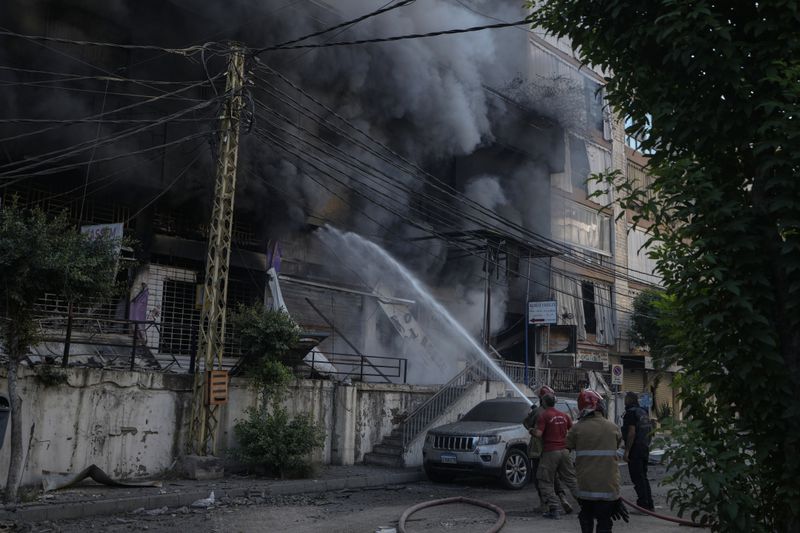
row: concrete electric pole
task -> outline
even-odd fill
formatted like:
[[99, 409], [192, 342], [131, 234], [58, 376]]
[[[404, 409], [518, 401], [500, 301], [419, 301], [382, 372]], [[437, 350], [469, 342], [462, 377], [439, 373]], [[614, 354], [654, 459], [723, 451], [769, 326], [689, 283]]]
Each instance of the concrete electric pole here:
[[221, 368], [225, 337], [227, 289], [232, 233], [239, 140], [240, 121], [243, 105], [243, 96], [245, 56], [244, 49], [235, 43], [230, 51], [226, 82], [226, 97], [220, 125], [220, 142], [211, 220], [209, 226], [209, 234], [202, 307], [195, 368], [190, 439], [188, 443], [189, 452], [198, 455], [213, 455], [216, 451], [216, 441], [218, 425], [218, 410], [227, 400], [228, 374]]

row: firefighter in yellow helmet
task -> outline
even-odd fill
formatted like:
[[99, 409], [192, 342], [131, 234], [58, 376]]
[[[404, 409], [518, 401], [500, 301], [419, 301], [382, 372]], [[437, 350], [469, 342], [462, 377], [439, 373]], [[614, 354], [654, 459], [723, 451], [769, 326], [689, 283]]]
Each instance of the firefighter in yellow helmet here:
[[581, 415], [579, 420], [571, 429], [566, 438], [567, 448], [576, 452], [577, 496], [581, 509], [578, 515], [582, 533], [595, 533], [595, 521], [597, 533], [611, 533], [614, 520], [621, 519], [628, 521], [628, 514], [620, 498], [620, 475], [617, 460], [617, 451], [622, 441], [621, 429], [604, 417], [605, 405], [601, 396], [591, 389], [586, 389], [579, 394], [578, 405]]

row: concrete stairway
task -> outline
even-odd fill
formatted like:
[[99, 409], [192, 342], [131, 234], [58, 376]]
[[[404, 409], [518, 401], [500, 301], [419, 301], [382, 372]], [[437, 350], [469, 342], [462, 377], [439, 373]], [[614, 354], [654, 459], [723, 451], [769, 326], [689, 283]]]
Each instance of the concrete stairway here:
[[403, 459], [403, 455], [404, 449], [402, 443], [402, 436], [399, 429], [395, 428], [390, 435], [383, 438], [381, 442], [373, 447], [373, 451], [369, 452], [364, 455], [364, 463], [368, 464], [402, 468], [404, 466]]

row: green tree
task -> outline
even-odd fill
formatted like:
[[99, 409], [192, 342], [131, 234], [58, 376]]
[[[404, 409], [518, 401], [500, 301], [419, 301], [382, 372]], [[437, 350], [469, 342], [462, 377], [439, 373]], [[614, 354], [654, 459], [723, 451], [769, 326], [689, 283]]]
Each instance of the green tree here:
[[675, 362], [676, 355], [673, 342], [670, 337], [671, 316], [673, 300], [664, 291], [657, 289], [646, 289], [638, 294], [633, 301], [633, 311], [631, 317], [631, 339], [634, 344], [642, 348], [646, 348], [653, 359], [654, 366], [658, 369], [665, 369]]
[[17, 370], [20, 361], [38, 341], [38, 330], [35, 318], [35, 302], [47, 293], [55, 293], [73, 302], [82, 298], [108, 295], [113, 290], [116, 268], [116, 242], [109, 238], [92, 239], [76, 230], [64, 216], [49, 218], [40, 210], [23, 210], [13, 203], [0, 210], [0, 318], [0, 337], [8, 359], [7, 378], [11, 412], [10, 431], [10, 463], [6, 486], [6, 501], [13, 505], [16, 501], [21, 473], [22, 451], [21, 400], [17, 388]]
[[673, 505], [703, 515], [716, 531], [800, 531], [800, 403], [795, 400], [800, 384], [800, 154], [800, 41], [797, 37], [800, 7], [797, 1], [741, 2], [654, 0], [550, 0], [536, 3], [530, 21], [556, 35], [569, 37], [581, 60], [613, 73], [606, 86], [609, 103], [618, 115], [631, 118], [628, 133], [645, 137], [642, 149], [651, 155], [648, 171], [656, 179], [648, 195], [618, 171], [604, 177], [615, 186], [622, 206], [650, 221], [658, 268], [680, 319], [672, 322], [670, 334], [685, 374], [681, 381], [682, 398], [691, 418], [677, 436], [683, 447], [671, 459], [678, 490], [671, 494]]

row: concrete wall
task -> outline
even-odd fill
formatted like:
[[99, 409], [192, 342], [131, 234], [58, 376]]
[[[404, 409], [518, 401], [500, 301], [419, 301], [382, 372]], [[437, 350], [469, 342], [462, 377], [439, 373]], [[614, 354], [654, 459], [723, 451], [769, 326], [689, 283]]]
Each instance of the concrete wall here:
[[[23, 400], [22, 407], [23, 446], [26, 457], [22, 483], [28, 485], [39, 483], [42, 470], [62, 472], [79, 470], [94, 463], [115, 478], [133, 478], [154, 475], [169, 468], [182, 447], [182, 432], [175, 430], [185, 424], [190, 411], [189, 396], [191, 376], [82, 369], [70, 369], [64, 372], [66, 383], [46, 386], [30, 368], [20, 368], [19, 393]], [[10, 427], [0, 454], [0, 472], [8, 472]], [[6, 382], [4, 371], [1, 388], [5, 394]], [[6, 483], [3, 474], [0, 483]]]
[[355, 429], [356, 433], [354, 455], [355, 462], [362, 462], [364, 454], [372, 451], [373, 446], [379, 443], [384, 436], [390, 434], [393, 428], [399, 421], [401, 415], [409, 413], [435, 393], [438, 387], [416, 386], [401, 386], [386, 384], [369, 384], [365, 383], [356, 385], [358, 392], [355, 416]]
[[[66, 384], [45, 384], [31, 368], [23, 367], [20, 371], [19, 388], [22, 398], [23, 447], [26, 455], [23, 485], [40, 484], [42, 470], [60, 472], [77, 471], [93, 463], [118, 479], [154, 477], [169, 469], [183, 451], [191, 409], [191, 376], [82, 368], [58, 369], [66, 378]], [[392, 418], [410, 410], [434, 393], [434, 388], [413, 386], [368, 384], [338, 385], [328, 381], [296, 380], [287, 395], [286, 406], [292, 414], [309, 413], [326, 431], [325, 445], [315, 453], [314, 459], [324, 463], [347, 464], [362, 460], [364, 454], [392, 430]], [[220, 410], [219, 452], [237, 445], [233, 429], [237, 419], [244, 419], [246, 409], [256, 405], [257, 395], [244, 378], [233, 378], [230, 387], [230, 403]], [[7, 472], [9, 457], [9, 433], [0, 452], [0, 472]], [[0, 392], [6, 393], [5, 372], [0, 370]], [[0, 484], [6, 481], [2, 474]]]

